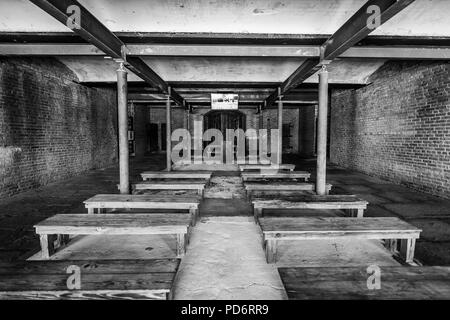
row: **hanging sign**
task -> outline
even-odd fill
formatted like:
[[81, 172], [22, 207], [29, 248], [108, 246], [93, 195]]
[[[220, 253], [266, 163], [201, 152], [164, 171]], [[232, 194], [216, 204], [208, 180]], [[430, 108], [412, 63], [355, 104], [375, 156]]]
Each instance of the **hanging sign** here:
[[237, 94], [224, 94], [212, 93], [211, 96], [211, 109], [216, 110], [237, 110], [238, 108], [238, 103], [239, 95]]

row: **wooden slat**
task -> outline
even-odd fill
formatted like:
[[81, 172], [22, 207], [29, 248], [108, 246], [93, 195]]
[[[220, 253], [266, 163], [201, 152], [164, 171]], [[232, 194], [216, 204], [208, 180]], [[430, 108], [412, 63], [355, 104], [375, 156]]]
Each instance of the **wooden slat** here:
[[156, 178], [157, 179], [173, 178], [178, 179], [210, 179], [212, 174], [211, 172], [203, 171], [174, 171], [170, 172], [154, 171], [146, 171], [141, 173], [142, 178], [145, 179], [152, 179]]
[[302, 195], [290, 196], [268, 195], [263, 198], [255, 198], [252, 202], [255, 208], [259, 208], [272, 209], [276, 208], [285, 209], [366, 209], [368, 202], [351, 195]]
[[308, 179], [310, 178], [310, 174], [309, 172], [301, 171], [293, 171], [291, 172], [266, 173], [263, 172], [259, 173], [253, 173], [243, 172], [242, 171], [241, 176], [244, 181], [257, 180], [261, 180], [265, 179], [269, 180], [278, 179]]
[[389, 300], [396, 299], [448, 299], [450, 295], [450, 267], [430, 267], [380, 266], [380, 290], [368, 290], [367, 285], [367, 280], [370, 275], [367, 271], [367, 266], [362, 267], [290, 268], [279, 268], [278, 270], [289, 299], [385, 299]]
[[104, 214], [98, 215], [76, 214], [60, 214], [49, 218], [35, 225], [36, 233], [41, 234], [81, 234], [85, 235], [94, 234], [112, 234], [116, 235], [143, 234], [175, 234], [186, 233], [192, 217], [188, 214]]
[[[315, 184], [311, 183], [286, 182], [269, 182], [271, 183], [263, 182], [253, 182], [251, 183], [245, 183], [245, 189], [249, 191], [255, 191], [259, 190], [264, 191], [313, 191], [315, 190]], [[327, 190], [331, 190], [332, 184], [327, 184], [326, 186]]]
[[159, 209], [157, 208], [180, 209], [197, 209], [200, 201], [200, 198], [196, 196], [172, 196], [150, 195], [146, 194], [142, 195], [112, 194], [100, 194], [84, 201], [86, 208], [143, 208], [141, 209], [152, 208]]
[[[89, 298], [94, 299], [127, 298], [165, 298], [167, 293], [171, 291], [180, 259], [159, 259], [157, 260], [130, 260], [58, 261], [32, 261], [12, 263], [8, 264], [3, 261], [0, 265], [0, 299], [16, 298], [25, 299], [54, 299], [58, 297], [65, 298]], [[71, 274], [67, 272], [67, 267], [72, 265], [80, 267], [81, 275], [81, 288], [72, 290], [67, 288], [67, 280]]]
[[176, 272], [180, 263], [180, 259], [176, 258], [166, 258], [168, 259], [128, 260], [61, 260], [23, 261], [8, 262], [4, 261], [0, 261], [0, 275], [17, 274], [37, 274], [41, 275], [65, 273], [69, 265], [76, 265], [80, 267], [83, 273], [87, 272], [90, 274], [103, 274], [146, 273], [167, 273]]
[[269, 237], [284, 238], [292, 237], [299, 238], [301, 237], [321, 239], [325, 238], [348, 237], [358, 237], [374, 239], [387, 239], [394, 234], [396, 239], [405, 238], [418, 238], [421, 230], [414, 226], [396, 217], [376, 218], [366, 218], [362, 219], [358, 218], [318, 217], [271, 218], [261, 217], [259, 221], [262, 230], [265, 236]]
[[206, 182], [201, 183], [197, 183], [185, 180], [183, 181], [178, 181], [174, 182], [168, 181], [145, 181], [141, 183], [133, 184], [133, 188], [136, 190], [199, 190], [204, 189]]
[[272, 164], [266, 164], [268, 165], [262, 164], [242, 164], [238, 166], [241, 171], [248, 170], [293, 170], [295, 169], [295, 165], [291, 164], [278, 164], [280, 165]]

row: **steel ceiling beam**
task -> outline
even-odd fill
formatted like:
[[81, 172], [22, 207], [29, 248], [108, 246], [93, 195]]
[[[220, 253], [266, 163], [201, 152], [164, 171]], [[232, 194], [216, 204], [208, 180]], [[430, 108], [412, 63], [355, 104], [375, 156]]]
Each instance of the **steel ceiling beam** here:
[[[141, 58], [135, 57], [127, 57], [127, 49], [124, 43], [76, 0], [29, 0], [34, 4], [49, 14], [62, 23], [67, 26], [70, 20], [74, 26], [71, 30], [78, 35], [101, 50], [107, 55], [115, 59], [123, 60], [126, 67], [149, 84], [157, 88], [166, 94], [171, 93], [171, 98], [180, 105], [184, 105], [184, 101], [182, 97], [174, 91], [170, 91], [168, 84], [145, 63]], [[72, 12], [68, 13], [68, 8], [75, 5], [80, 11], [80, 19], [72, 20]], [[74, 23], [79, 22], [79, 25]]]
[[380, 23], [378, 27], [387, 21], [416, 0], [369, 0], [322, 45], [321, 54], [320, 59], [312, 58], [306, 59], [294, 73], [278, 88], [266, 100], [266, 106], [273, 103], [279, 94], [283, 95], [296, 86], [300, 84], [313, 75], [321, 68], [323, 64], [327, 64], [335, 58], [342, 54], [354, 45], [358, 43], [377, 28], [371, 27], [369, 23], [370, 19], [374, 17], [373, 8], [379, 8], [380, 12]]

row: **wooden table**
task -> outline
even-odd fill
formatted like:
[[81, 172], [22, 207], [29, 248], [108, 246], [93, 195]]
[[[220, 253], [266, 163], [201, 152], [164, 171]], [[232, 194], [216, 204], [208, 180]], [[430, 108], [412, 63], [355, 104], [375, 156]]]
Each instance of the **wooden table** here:
[[179, 196], [143, 195], [111, 194], [100, 194], [84, 201], [85, 206], [90, 214], [94, 213], [94, 210], [97, 209], [97, 213], [101, 213], [103, 209], [182, 209], [189, 210], [192, 216], [193, 225], [197, 221], [198, 211], [200, 200], [199, 196]]
[[352, 216], [363, 217], [364, 211], [367, 208], [368, 202], [353, 195], [299, 195], [297, 196], [266, 196], [263, 198], [254, 198], [252, 201], [254, 209], [255, 222], [259, 216], [263, 216], [263, 209], [326, 209], [349, 210]]
[[[171, 299], [177, 271], [180, 263], [180, 259], [148, 259], [146, 260], [81, 260], [59, 261], [34, 261], [0, 262], [0, 300], [9, 299], [27, 300], [32, 299], [58, 300], [65, 299]], [[80, 274], [80, 288], [67, 286], [69, 277]]]
[[350, 238], [353, 239], [378, 239], [382, 240], [391, 239], [401, 240], [401, 252], [407, 264], [413, 262], [415, 246], [415, 241], [420, 235], [421, 230], [410, 224], [398, 218], [393, 217], [379, 218], [349, 218], [311, 217], [305, 218], [301, 217], [291, 218], [270, 218], [262, 217], [259, 221], [264, 237], [267, 261], [271, 263], [276, 261], [277, 245], [277, 241], [296, 240], [324, 240]]
[[197, 191], [198, 195], [203, 196], [203, 192], [207, 181], [201, 182], [195, 182], [187, 180], [176, 180], [174, 181], [146, 181], [138, 183], [132, 185], [134, 191], [145, 190], [193, 190]]
[[304, 171], [293, 171], [291, 172], [266, 173], [263, 172], [259, 173], [242, 172], [241, 175], [243, 181], [249, 181], [270, 180], [286, 180], [301, 179], [307, 182], [310, 178], [311, 173]]
[[210, 180], [212, 172], [206, 171], [169, 171], [171, 172], [163, 171], [146, 171], [141, 173], [142, 180], [157, 179], [203, 179]]
[[[256, 192], [263, 194], [279, 194], [287, 191], [286, 195], [290, 194], [287, 192], [301, 192], [308, 191], [315, 192], [315, 184], [311, 183], [303, 183], [287, 181], [285, 182], [265, 182], [257, 181], [259, 182], [244, 183], [244, 186], [249, 196], [253, 195]], [[328, 194], [332, 187], [332, 184], [326, 184], [326, 194]]]
[[295, 169], [295, 165], [291, 164], [278, 164], [280, 165], [274, 164], [241, 164], [239, 165], [239, 169], [240, 171], [253, 170], [260, 170], [264, 173], [264, 170], [274, 171], [279, 170], [287, 170], [292, 171]]
[[295, 268], [277, 268], [286, 291], [289, 300], [365, 300], [369, 299], [382, 300], [411, 300], [450, 299], [450, 267], [428, 266], [424, 267], [394, 266], [380, 266], [380, 289], [369, 289], [367, 284], [369, 276], [373, 275], [373, 270], [367, 270], [368, 266], [361, 267], [317, 267]]
[[37, 234], [40, 236], [42, 259], [48, 259], [55, 251], [55, 240], [58, 246], [64, 246], [68, 240], [66, 235], [129, 235], [174, 234], [177, 238], [177, 256], [184, 256], [187, 237], [191, 220], [189, 214], [104, 214], [98, 215], [76, 214], [59, 214], [42, 221], [34, 226]]

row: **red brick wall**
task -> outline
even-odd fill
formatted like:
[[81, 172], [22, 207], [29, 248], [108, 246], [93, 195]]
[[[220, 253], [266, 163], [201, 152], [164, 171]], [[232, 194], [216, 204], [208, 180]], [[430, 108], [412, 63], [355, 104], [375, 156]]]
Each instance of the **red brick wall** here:
[[338, 90], [332, 92], [331, 115], [331, 147], [330, 156], [331, 162], [372, 175], [382, 177], [418, 190], [450, 199], [450, 66], [446, 62], [388, 62], [371, 77], [369, 86], [356, 90]]
[[90, 88], [74, 83], [78, 79], [67, 67], [53, 59], [24, 59], [0, 58], [0, 197], [4, 197], [54, 181], [63, 179], [93, 168], [105, 167], [115, 163], [117, 156], [116, 113], [116, 95], [114, 89], [100, 89]]

